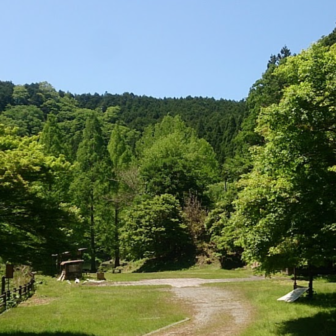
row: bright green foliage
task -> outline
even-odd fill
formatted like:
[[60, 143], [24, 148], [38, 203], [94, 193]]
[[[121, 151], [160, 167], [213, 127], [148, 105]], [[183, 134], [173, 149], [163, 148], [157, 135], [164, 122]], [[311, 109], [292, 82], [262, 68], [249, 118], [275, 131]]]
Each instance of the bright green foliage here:
[[[66, 154], [66, 150], [64, 142], [65, 137], [57, 122], [57, 118], [54, 114], [49, 114], [47, 121], [44, 125], [42, 132], [40, 135], [40, 143], [43, 147], [43, 152], [48, 155], [52, 155], [56, 157]], [[63, 202], [71, 202], [71, 198], [69, 196], [69, 188], [72, 181], [73, 175], [73, 166], [70, 166], [68, 171], [61, 173], [59, 177], [55, 182], [53, 186], [50, 186], [50, 191], [52, 191], [59, 200]]]
[[109, 137], [110, 136], [114, 126], [114, 124], [118, 123], [118, 122], [120, 115], [120, 107], [118, 106], [109, 106], [103, 114], [102, 112], [101, 120], [102, 118], [103, 132], [104, 134]]
[[161, 257], [178, 257], [182, 254], [189, 242], [189, 238], [186, 226], [183, 222], [182, 212], [178, 201], [174, 196], [167, 194], [156, 196], [150, 200], [146, 200], [135, 206], [129, 212], [126, 218], [126, 224], [124, 228], [124, 238], [127, 249], [131, 257], [138, 258], [142, 258], [146, 256]]
[[49, 113], [47, 121], [44, 126], [40, 138], [40, 143], [43, 145], [45, 153], [56, 156], [65, 152], [64, 147], [64, 135], [61, 130], [57, 122], [56, 116]]
[[26, 105], [28, 101], [29, 95], [28, 90], [22, 85], [16, 85], [13, 90], [13, 95], [12, 93], [13, 100], [16, 105]]
[[203, 139], [198, 139], [190, 128], [186, 127], [179, 117], [173, 118], [167, 115], [162, 122], [154, 127], [147, 130], [141, 142], [142, 152], [141, 165], [140, 172], [146, 184], [146, 191], [153, 195], [158, 195], [168, 193], [177, 197], [182, 205], [184, 198], [192, 194], [197, 195], [205, 201], [203, 194], [206, 186], [214, 182], [218, 179], [218, 164], [212, 147]]
[[69, 170], [69, 164], [62, 159], [44, 155], [41, 147], [34, 138], [21, 138], [13, 131], [1, 125], [0, 130], [0, 248], [0, 257], [4, 260], [15, 262], [29, 262], [43, 267], [50, 259], [50, 253], [58, 253], [68, 249], [74, 227], [78, 224], [75, 209], [71, 210], [67, 205], [59, 202], [49, 190], [63, 172]]
[[232, 219], [232, 224], [237, 231], [238, 241], [245, 248], [244, 257], [248, 262], [259, 261], [263, 269], [270, 271], [285, 267], [307, 264], [317, 266], [335, 258], [335, 221], [336, 215], [335, 198], [336, 174], [329, 168], [336, 165], [335, 147], [336, 107], [336, 50], [333, 46], [330, 50], [315, 44], [310, 49], [295, 57], [288, 58], [286, 63], [277, 69], [273, 75], [289, 83], [280, 102], [263, 110], [259, 117], [257, 130], [266, 142], [264, 146], [254, 149], [254, 169], [241, 180], [240, 184], [243, 188], [236, 203], [236, 212]]
[[218, 185], [222, 187], [221, 194], [221, 198], [216, 203], [213, 209], [209, 212], [205, 222], [205, 226], [210, 238], [210, 245], [220, 260], [223, 267], [229, 267], [236, 266], [240, 263], [242, 250], [240, 247], [235, 246], [234, 242], [236, 237], [234, 228], [230, 224], [230, 219], [234, 211], [233, 203], [237, 196], [236, 184], [232, 184], [228, 186], [225, 186], [225, 192], [223, 189], [224, 185], [220, 184]]
[[110, 245], [111, 249], [114, 254], [115, 263], [115, 267], [120, 266], [120, 231], [123, 223], [121, 219], [123, 211], [133, 200], [138, 190], [139, 185], [138, 180], [138, 169], [130, 166], [133, 160], [133, 154], [130, 147], [127, 143], [127, 132], [126, 128], [116, 124], [113, 129], [108, 146], [108, 149], [113, 168], [113, 177], [108, 198], [109, 206], [112, 206], [114, 210], [113, 221], [113, 228], [107, 236], [105, 233], [105, 237], [111, 239]]
[[132, 150], [127, 143], [124, 135], [122, 131], [120, 125], [116, 124], [111, 134], [110, 140], [108, 145], [108, 149], [113, 166], [115, 171], [123, 170], [129, 167], [132, 161], [133, 155]]
[[77, 153], [77, 168], [74, 174], [74, 180], [71, 189], [75, 203], [79, 206], [87, 224], [87, 228], [84, 233], [84, 236], [89, 239], [91, 259], [91, 268], [93, 272], [96, 268], [96, 262], [95, 264], [97, 239], [96, 234], [97, 227], [107, 216], [105, 212], [106, 208], [103, 196], [107, 194], [108, 190], [108, 178], [111, 172], [111, 168], [109, 166], [107, 149], [104, 144], [100, 124], [95, 113], [92, 112], [88, 117], [83, 134], [83, 139], [80, 144]]
[[71, 112], [62, 114], [65, 119], [64, 121], [60, 123], [60, 127], [65, 135], [65, 142], [67, 146], [67, 156], [72, 160], [70, 161], [75, 161], [77, 157], [77, 152], [80, 144], [83, 138], [83, 132], [85, 128], [86, 122], [91, 114], [92, 115], [93, 111], [88, 109], [75, 109], [73, 113]]

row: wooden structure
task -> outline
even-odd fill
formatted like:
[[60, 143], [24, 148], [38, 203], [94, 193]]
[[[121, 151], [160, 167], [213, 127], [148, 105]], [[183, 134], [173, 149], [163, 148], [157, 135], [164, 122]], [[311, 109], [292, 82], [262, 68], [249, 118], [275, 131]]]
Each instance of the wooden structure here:
[[65, 280], [74, 280], [77, 278], [81, 278], [82, 276], [82, 266], [84, 262], [84, 260], [72, 260], [68, 261], [64, 261], [60, 264], [61, 268], [62, 271], [60, 277], [57, 279], [62, 281]]
[[[12, 302], [10, 303], [16, 302], [16, 304], [18, 304], [22, 301], [27, 299], [28, 298], [33, 294], [35, 290], [34, 285], [35, 281], [33, 276], [29, 283], [24, 284], [23, 286], [19, 286], [19, 289], [15, 288], [11, 291], [9, 290], [5, 291], [5, 290], [1, 292], [0, 299], [0, 313], [4, 311], [8, 308], [8, 302]], [[2, 278], [3, 284], [6, 278], [2, 276]]]

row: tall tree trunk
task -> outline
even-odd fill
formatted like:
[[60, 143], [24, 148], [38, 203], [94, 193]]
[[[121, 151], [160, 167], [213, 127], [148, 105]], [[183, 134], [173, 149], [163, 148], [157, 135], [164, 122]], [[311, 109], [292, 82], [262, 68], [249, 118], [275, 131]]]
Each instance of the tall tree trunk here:
[[91, 261], [91, 272], [94, 273], [96, 272], [96, 260], [95, 241], [95, 237], [94, 218], [94, 210], [93, 199], [93, 195], [91, 195], [90, 215], [90, 233]]
[[308, 298], [311, 299], [313, 298], [313, 275], [312, 268], [309, 264], [308, 268], [309, 272], [309, 283], [308, 294]]
[[297, 289], [297, 276], [296, 267], [293, 268], [294, 276], [294, 281], [293, 288], [294, 290]]
[[119, 208], [117, 203], [115, 206], [115, 263], [114, 267], [119, 267], [120, 265], [120, 257], [119, 238]]

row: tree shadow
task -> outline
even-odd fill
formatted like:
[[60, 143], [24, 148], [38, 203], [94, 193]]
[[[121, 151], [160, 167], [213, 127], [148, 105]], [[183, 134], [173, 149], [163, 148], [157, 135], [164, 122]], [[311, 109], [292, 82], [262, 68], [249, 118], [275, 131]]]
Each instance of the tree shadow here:
[[243, 259], [239, 256], [235, 255], [231, 256], [227, 256], [223, 258], [220, 259], [221, 268], [223, 269], [230, 270], [238, 268], [240, 268], [246, 265], [242, 260]]
[[1, 332], [0, 330], [0, 336], [46, 336], [95, 336], [94, 334], [90, 334], [78, 332], [63, 332], [59, 331], [53, 332], [24, 332], [20, 331], [6, 332]]
[[278, 330], [278, 335], [304, 336], [335, 336], [336, 332], [336, 308], [327, 312], [322, 312], [317, 314], [312, 317], [294, 319], [286, 322], [282, 323]]
[[195, 255], [187, 257], [186, 257], [182, 259], [178, 258], [164, 258], [148, 259], [140, 268], [133, 272], [136, 273], [160, 272], [165, 271], [174, 271], [181, 270], [187, 268], [189, 268], [195, 265], [197, 260]]
[[323, 277], [327, 282], [334, 283], [336, 282], [336, 275], [329, 275], [327, 276], [323, 276]]
[[294, 304], [299, 305], [306, 305], [318, 307], [324, 310], [323, 312], [320, 312], [311, 317], [306, 317], [295, 319], [290, 320], [282, 323], [278, 328], [278, 335], [305, 336], [336, 336], [336, 310], [335, 306], [336, 298], [336, 293], [331, 293], [329, 294], [315, 294], [313, 299], [303, 298], [299, 301]]

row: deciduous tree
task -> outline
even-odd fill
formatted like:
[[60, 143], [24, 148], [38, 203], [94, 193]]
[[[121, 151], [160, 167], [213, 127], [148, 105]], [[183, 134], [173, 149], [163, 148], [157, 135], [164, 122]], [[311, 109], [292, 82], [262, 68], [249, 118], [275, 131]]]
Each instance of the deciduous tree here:
[[[236, 203], [236, 212], [231, 223], [238, 229], [239, 241], [244, 248], [244, 256], [247, 261], [259, 261], [264, 271], [273, 271], [283, 267], [308, 265], [308, 267], [319, 266], [336, 257], [334, 241], [336, 237], [335, 233], [336, 203], [335, 195], [336, 177], [332, 167], [336, 165], [335, 147], [336, 109], [336, 47], [328, 49], [317, 44], [295, 57], [289, 58], [286, 63], [276, 70], [275, 75], [286, 80], [290, 85], [285, 89], [283, 97], [279, 104], [275, 104], [263, 110], [259, 118], [257, 130], [265, 140], [265, 145], [254, 149], [254, 167], [251, 173], [247, 174], [240, 183], [243, 188]], [[312, 295], [312, 280], [309, 291]]]

